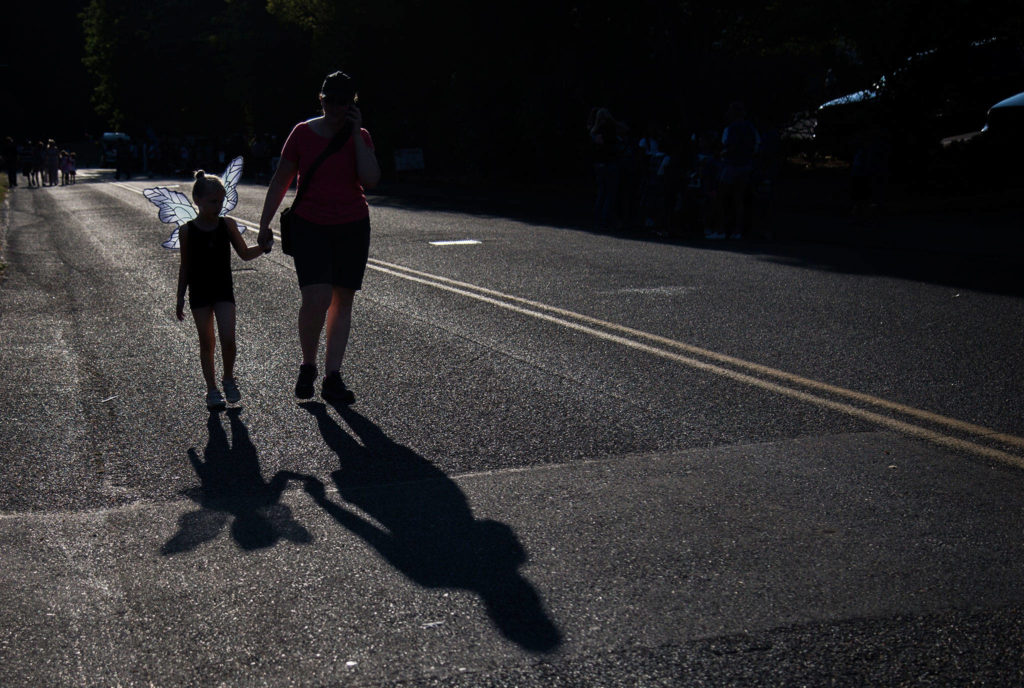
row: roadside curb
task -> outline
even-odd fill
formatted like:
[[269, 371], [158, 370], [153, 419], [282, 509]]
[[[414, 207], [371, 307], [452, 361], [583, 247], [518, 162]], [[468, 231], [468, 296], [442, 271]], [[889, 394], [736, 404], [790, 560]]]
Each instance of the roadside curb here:
[[6, 236], [9, 225], [10, 211], [10, 189], [8, 189], [0, 205], [0, 286], [6, 279], [6, 270], [7, 266], [6, 253]]
[[642, 240], [701, 245], [719, 248], [804, 244], [811, 245], [847, 246], [852, 249], [933, 255], [960, 256], [1006, 264], [1024, 264], [1024, 207], [992, 207], [980, 198], [975, 206], [926, 208], [897, 202], [860, 220], [852, 217], [839, 197], [805, 199], [790, 187], [783, 198], [779, 198], [770, 212], [767, 227], [769, 235], [737, 242], [708, 240], [698, 233], [662, 228], [597, 230], [592, 227], [589, 192], [579, 189], [565, 190], [504, 190], [430, 184], [384, 184], [367, 196], [380, 204], [505, 216], [526, 221], [542, 221], [568, 228]]

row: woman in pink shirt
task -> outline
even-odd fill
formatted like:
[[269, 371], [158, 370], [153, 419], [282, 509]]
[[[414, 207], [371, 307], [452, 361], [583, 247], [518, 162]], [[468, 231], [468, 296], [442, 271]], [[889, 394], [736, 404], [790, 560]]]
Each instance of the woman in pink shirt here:
[[324, 79], [320, 94], [323, 115], [297, 124], [284, 144], [279, 165], [269, 186], [262, 213], [258, 241], [260, 246], [269, 249], [273, 242], [270, 224], [297, 174], [301, 185], [311, 166], [336, 136], [351, 132], [341, 149], [327, 156], [311, 177], [299, 203], [292, 206], [293, 229], [292, 252], [301, 293], [298, 327], [302, 358], [294, 395], [306, 400], [313, 396], [320, 336], [326, 323], [326, 347], [321, 395], [325, 400], [346, 403], [354, 402], [354, 395], [344, 384], [340, 372], [349, 336], [354, 295], [361, 287], [368, 256], [370, 231], [369, 209], [363, 189], [375, 187], [381, 176], [370, 133], [361, 127], [362, 121], [353, 80], [343, 72], [334, 72]]

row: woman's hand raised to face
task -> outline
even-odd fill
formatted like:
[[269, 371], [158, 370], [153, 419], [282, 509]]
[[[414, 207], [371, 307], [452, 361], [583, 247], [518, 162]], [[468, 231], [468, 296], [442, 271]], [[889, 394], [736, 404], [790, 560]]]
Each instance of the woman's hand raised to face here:
[[362, 124], [362, 119], [361, 112], [357, 104], [353, 103], [347, 107], [345, 115], [345, 122], [350, 125], [351, 125], [353, 132], [358, 132]]

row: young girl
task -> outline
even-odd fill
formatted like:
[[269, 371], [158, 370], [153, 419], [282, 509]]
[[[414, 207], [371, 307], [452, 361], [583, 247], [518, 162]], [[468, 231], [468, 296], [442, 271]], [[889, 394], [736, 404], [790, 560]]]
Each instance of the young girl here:
[[207, 386], [207, 406], [209, 410], [222, 410], [226, 405], [216, 383], [214, 358], [216, 345], [214, 326], [215, 319], [220, 338], [224, 369], [223, 386], [227, 401], [235, 403], [241, 398], [233, 373], [236, 352], [235, 329], [235, 308], [231, 270], [230, 247], [244, 260], [252, 260], [265, 252], [258, 246], [248, 246], [242, 238], [235, 220], [219, 216], [225, 196], [223, 181], [200, 170], [194, 173], [193, 199], [198, 208], [198, 217], [181, 227], [179, 232], [181, 260], [178, 277], [176, 314], [179, 321], [184, 320], [184, 300], [187, 287], [191, 309], [199, 337], [201, 367]]
[[59, 169], [61, 181], [61, 186], [70, 184], [70, 154], [65, 150], [61, 150], [59, 157]]

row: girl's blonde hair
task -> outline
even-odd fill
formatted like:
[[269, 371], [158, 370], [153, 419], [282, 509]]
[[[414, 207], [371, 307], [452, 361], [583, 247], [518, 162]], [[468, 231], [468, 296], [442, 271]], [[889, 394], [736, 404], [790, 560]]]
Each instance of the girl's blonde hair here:
[[198, 199], [204, 197], [216, 189], [225, 193], [225, 188], [221, 179], [215, 175], [208, 175], [202, 170], [196, 170], [194, 173], [194, 183], [192, 191], [193, 200], [198, 202]]

